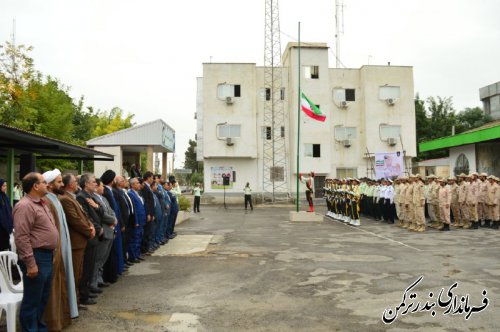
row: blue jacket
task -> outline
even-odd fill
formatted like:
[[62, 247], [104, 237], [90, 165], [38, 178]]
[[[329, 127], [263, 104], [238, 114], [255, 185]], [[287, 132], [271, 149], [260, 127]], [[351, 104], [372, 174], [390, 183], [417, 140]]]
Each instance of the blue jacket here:
[[131, 199], [134, 205], [135, 219], [136, 224], [143, 226], [146, 224], [146, 213], [144, 204], [141, 201], [136, 192], [131, 189], [128, 192], [129, 196]]
[[177, 213], [179, 210], [178, 201], [177, 203], [177, 198], [169, 191], [167, 191], [169, 197], [171, 202], [171, 213]]

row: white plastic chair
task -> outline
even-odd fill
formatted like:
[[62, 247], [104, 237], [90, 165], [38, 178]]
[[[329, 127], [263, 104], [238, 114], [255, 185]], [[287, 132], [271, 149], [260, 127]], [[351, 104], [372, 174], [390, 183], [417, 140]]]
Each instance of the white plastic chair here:
[[16, 250], [17, 252], [15, 243], [14, 230], [10, 235], [9, 239], [11, 250], [12, 252], [16, 252]]
[[7, 319], [7, 332], [16, 332], [16, 324], [17, 312], [20, 306], [23, 296], [23, 286], [22, 281], [16, 285], [13, 283], [12, 272], [12, 265], [17, 266], [17, 254], [9, 251], [0, 251], [0, 319], [4, 309], [6, 311]]

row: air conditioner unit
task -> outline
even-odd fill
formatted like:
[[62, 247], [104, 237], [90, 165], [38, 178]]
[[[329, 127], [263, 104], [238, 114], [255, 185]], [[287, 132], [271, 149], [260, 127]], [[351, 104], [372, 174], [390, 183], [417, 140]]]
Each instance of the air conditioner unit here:
[[388, 138], [387, 141], [388, 145], [390, 146], [394, 146], [398, 143], [397, 142], [396, 138]]
[[230, 146], [234, 145], [234, 141], [233, 143], [232, 138], [228, 137], [226, 139], [226, 145]]
[[347, 108], [349, 104], [347, 101], [341, 101], [339, 106], [341, 107], [339, 108]]
[[227, 98], [226, 96], [226, 104], [231, 105], [229, 104], [233, 104], [233, 101], [234, 103], [233, 97], [228, 96]]
[[395, 104], [396, 100], [397, 99], [389, 98], [387, 99], [386, 100], [387, 104], [392, 106], [393, 105]]
[[352, 141], [350, 139], [346, 139], [342, 141], [344, 147], [350, 147], [352, 145]]

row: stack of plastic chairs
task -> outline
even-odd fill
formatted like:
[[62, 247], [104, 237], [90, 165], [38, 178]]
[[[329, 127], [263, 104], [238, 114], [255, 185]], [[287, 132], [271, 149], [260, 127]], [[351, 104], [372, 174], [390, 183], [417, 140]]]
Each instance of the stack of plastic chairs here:
[[20, 306], [23, 296], [23, 285], [22, 281], [17, 284], [14, 284], [12, 273], [12, 267], [19, 269], [19, 275], [23, 275], [22, 274], [17, 264], [17, 254], [10, 251], [0, 251], [0, 319], [3, 311], [6, 311], [7, 321], [7, 332], [16, 332], [16, 326], [17, 312]]

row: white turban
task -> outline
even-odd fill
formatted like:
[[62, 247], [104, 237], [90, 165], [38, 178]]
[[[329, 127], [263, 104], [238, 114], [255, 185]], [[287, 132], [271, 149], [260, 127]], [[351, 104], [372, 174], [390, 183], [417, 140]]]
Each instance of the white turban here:
[[61, 173], [57, 168], [51, 171], [48, 171], [42, 174], [44, 178], [44, 179], [47, 183], [51, 183], [52, 182], [57, 178], [57, 176], [61, 175]]

